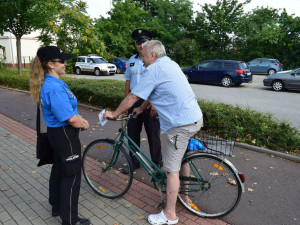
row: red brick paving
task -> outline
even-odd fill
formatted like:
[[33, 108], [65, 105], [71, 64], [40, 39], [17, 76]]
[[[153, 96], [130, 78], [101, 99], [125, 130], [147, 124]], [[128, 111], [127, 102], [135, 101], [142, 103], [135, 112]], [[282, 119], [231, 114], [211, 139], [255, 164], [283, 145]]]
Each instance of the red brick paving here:
[[[156, 208], [160, 201], [159, 192], [155, 189], [139, 181], [134, 179], [131, 187], [129, 192], [122, 197], [127, 200], [136, 206], [144, 210], [149, 213], [157, 213], [159, 212]], [[0, 126], [24, 140], [34, 146], [36, 146], [36, 131], [32, 129], [1, 114], [0, 115]], [[225, 225], [228, 224], [220, 220], [214, 219], [216, 220], [200, 218], [194, 215], [185, 210], [181, 206], [177, 206], [177, 211], [180, 221], [178, 224], [192, 225], [196, 224], [207, 225]], [[113, 178], [110, 176], [107, 183], [111, 186], [113, 184], [108, 182], [114, 181], [114, 185], [118, 186], [118, 182], [124, 182], [124, 177], [115, 173], [113, 174], [109, 174], [114, 176]], [[90, 165], [93, 170], [97, 171], [97, 164], [99, 165], [101, 163], [90, 160]]]

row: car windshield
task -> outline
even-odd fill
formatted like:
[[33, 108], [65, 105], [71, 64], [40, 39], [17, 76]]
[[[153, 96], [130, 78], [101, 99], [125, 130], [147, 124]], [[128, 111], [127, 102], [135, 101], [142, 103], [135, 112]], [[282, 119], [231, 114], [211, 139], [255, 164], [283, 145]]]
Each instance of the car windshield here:
[[128, 61], [129, 59], [123, 57], [119, 58], [124, 61]]
[[107, 63], [107, 61], [102, 58], [93, 58], [94, 63]]

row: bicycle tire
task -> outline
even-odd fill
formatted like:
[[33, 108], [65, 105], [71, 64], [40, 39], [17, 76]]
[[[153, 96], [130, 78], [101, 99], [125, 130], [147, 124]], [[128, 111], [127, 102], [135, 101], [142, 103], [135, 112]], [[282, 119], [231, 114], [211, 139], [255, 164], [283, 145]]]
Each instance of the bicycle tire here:
[[[116, 141], [109, 139], [98, 139], [89, 144], [83, 153], [82, 166], [84, 176], [89, 186], [99, 195], [108, 198], [112, 199], [120, 197], [126, 193], [129, 189], [132, 183], [133, 177], [133, 168], [132, 161], [128, 154], [121, 145], [116, 151], [115, 148]], [[127, 175], [120, 172], [125, 166], [129, 166], [129, 171]], [[117, 152], [119, 156], [115, 157]]]
[[[179, 201], [187, 210], [196, 215], [205, 218], [218, 218], [226, 215], [236, 208], [241, 198], [242, 188], [241, 182], [238, 178], [238, 175], [235, 173], [233, 168], [225, 161], [219, 157], [209, 154], [194, 153], [190, 155], [182, 161], [182, 166], [187, 165], [188, 161], [192, 162], [189, 165], [190, 171], [190, 176], [180, 176], [180, 190], [178, 196]], [[183, 198], [187, 193], [190, 203], [186, 203]], [[196, 169], [192, 172], [192, 167]]]

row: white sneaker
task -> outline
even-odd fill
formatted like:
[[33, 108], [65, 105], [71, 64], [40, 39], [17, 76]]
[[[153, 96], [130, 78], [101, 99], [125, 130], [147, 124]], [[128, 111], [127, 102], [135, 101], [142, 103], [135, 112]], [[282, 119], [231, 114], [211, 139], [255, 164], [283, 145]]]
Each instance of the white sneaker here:
[[171, 224], [177, 224], [179, 220], [178, 218], [178, 216], [176, 220], [172, 220], [172, 221], [167, 219], [165, 216], [163, 211], [162, 211], [158, 214], [150, 214], [148, 217], [148, 222], [153, 225]]

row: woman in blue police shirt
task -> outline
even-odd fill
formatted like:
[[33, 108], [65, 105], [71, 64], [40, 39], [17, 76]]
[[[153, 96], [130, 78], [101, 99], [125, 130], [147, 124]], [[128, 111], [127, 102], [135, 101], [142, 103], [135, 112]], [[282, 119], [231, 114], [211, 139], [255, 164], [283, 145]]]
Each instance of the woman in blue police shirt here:
[[65, 53], [55, 46], [47, 46], [39, 49], [35, 58], [32, 63], [31, 68], [30, 87], [31, 93], [36, 102], [41, 105], [44, 120], [47, 126], [47, 133], [49, 141], [54, 151], [54, 163], [52, 167], [49, 184], [49, 202], [52, 206], [52, 215], [56, 216], [60, 215], [63, 224], [74, 224], [78, 225], [82, 224], [87, 225], [91, 223], [88, 219], [78, 218], [78, 201], [80, 188], [81, 174], [81, 146], [79, 138], [79, 130], [87, 130], [89, 127], [89, 122], [78, 116], [77, 105], [77, 99], [65, 83], [59, 79], [59, 76], [65, 73], [66, 64], [66, 60], [72, 58], [74, 55]]

